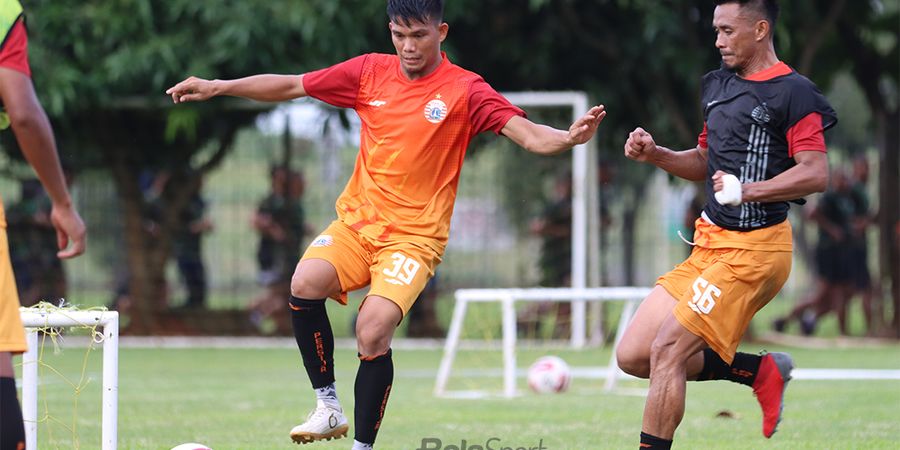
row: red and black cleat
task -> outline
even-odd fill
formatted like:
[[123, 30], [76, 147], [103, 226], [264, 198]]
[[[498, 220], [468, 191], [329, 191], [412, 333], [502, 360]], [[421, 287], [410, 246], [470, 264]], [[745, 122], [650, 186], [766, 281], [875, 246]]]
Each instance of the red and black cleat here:
[[752, 387], [755, 395], [762, 409], [763, 417], [763, 435], [769, 439], [775, 432], [780, 421], [784, 404], [784, 393], [788, 383], [791, 379], [791, 372], [794, 367], [793, 361], [789, 354], [776, 352], [763, 355], [755, 382]]

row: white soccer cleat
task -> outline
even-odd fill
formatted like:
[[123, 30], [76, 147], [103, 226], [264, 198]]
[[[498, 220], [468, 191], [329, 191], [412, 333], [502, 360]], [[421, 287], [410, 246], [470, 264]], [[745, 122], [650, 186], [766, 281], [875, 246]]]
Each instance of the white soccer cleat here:
[[317, 400], [317, 407], [308, 416], [306, 422], [293, 428], [290, 433], [291, 438], [295, 443], [304, 444], [322, 440], [338, 439], [346, 436], [349, 428], [347, 420], [341, 410], [334, 409], [327, 406], [321, 400]]

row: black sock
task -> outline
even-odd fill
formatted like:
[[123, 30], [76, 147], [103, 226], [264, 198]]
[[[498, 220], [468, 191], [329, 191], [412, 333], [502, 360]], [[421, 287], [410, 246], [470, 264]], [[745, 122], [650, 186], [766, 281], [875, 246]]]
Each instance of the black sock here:
[[710, 349], [703, 350], [704, 362], [703, 368], [697, 377], [697, 381], [718, 380], [727, 380], [746, 385], [751, 387], [755, 380], [761, 361], [761, 356], [744, 353], [736, 353], [730, 366], [716, 353]]
[[12, 450], [24, 448], [25, 438], [25, 432], [21, 409], [18, 401], [15, 380], [8, 377], [2, 377], [0, 380], [0, 450]]
[[373, 444], [380, 426], [391, 390], [394, 372], [392, 357], [392, 352], [390, 348], [385, 354], [371, 358], [366, 358], [360, 355], [360, 364], [355, 383], [355, 434], [354, 439], [362, 443]]
[[640, 449], [663, 450], [670, 450], [672, 445], [673, 440], [668, 440], [664, 439], [642, 432], [641, 431], [640, 438]]
[[334, 358], [334, 337], [330, 322], [328, 318], [324, 299], [316, 300], [309, 300], [297, 298], [292, 296], [290, 302], [294, 335], [304, 364], [313, 388], [322, 388], [335, 382], [333, 366]]

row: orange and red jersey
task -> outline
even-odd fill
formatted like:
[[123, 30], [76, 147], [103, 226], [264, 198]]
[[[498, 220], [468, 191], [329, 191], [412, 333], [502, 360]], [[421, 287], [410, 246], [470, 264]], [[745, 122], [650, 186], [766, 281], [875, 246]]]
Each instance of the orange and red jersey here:
[[489, 130], [499, 133], [513, 116], [525, 116], [524, 112], [511, 104], [478, 75], [454, 65], [442, 52], [442, 63], [433, 73], [412, 81], [403, 74], [398, 56], [385, 54], [366, 54], [328, 68], [304, 74], [303, 85], [308, 95], [335, 106], [353, 108], [361, 119], [360, 149], [352, 176], [336, 203], [337, 218], [366, 237], [381, 241], [394, 240], [400, 238], [420, 242], [441, 253], [446, 245], [461, 168], [469, 142], [478, 133]]

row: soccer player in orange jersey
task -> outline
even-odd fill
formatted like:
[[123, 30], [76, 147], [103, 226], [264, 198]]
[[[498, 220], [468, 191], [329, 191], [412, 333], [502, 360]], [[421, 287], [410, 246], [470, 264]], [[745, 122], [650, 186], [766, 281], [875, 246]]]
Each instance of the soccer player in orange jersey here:
[[824, 131], [837, 123], [835, 112], [813, 83], [777, 59], [772, 39], [779, 8], [776, 0], [716, 0], [713, 26], [717, 34], [716, 45], [722, 57], [722, 68], [703, 77], [702, 91], [705, 126], [694, 149], [677, 152], [657, 145], [652, 136], [640, 127], [630, 134], [624, 147], [625, 157], [655, 165], [674, 175], [691, 180], [705, 180], [708, 201], [696, 222], [693, 251], [688, 259], [658, 280], [655, 288], [642, 303], [617, 348], [618, 366], [632, 375], [650, 379], [650, 389], [644, 410], [640, 449], [670, 449], [675, 430], [684, 415], [686, 380], [728, 380], [752, 387], [763, 412], [763, 436], [771, 438], [781, 418], [783, 397], [794, 363], [786, 353], [755, 355], [735, 351], [753, 315], [775, 297], [789, 276], [791, 266], [792, 234], [787, 215], [790, 202], [825, 189], [829, 177]]
[[[23, 153], [36, 172], [52, 202], [51, 221], [56, 229], [60, 258], [70, 258], [82, 254], [85, 248], [85, 226], [72, 203], [61, 168], [51, 126], [34, 90], [27, 50], [27, 39], [23, 9], [17, 0], [0, 0], [0, 107], [0, 130], [11, 127]], [[27, 346], [19, 310], [19, 300], [9, 256], [6, 229], [6, 222], [0, 201], [0, 450], [20, 450], [25, 448], [24, 428], [15, 385], [12, 355], [25, 352]]]
[[440, 262], [448, 237], [450, 220], [465, 152], [472, 137], [487, 130], [503, 135], [531, 152], [550, 155], [590, 140], [605, 115], [604, 106], [595, 106], [565, 131], [533, 123], [477, 75], [451, 63], [440, 47], [450, 28], [443, 20], [443, 0], [388, 0], [389, 27], [396, 54], [366, 54], [325, 69], [296, 76], [262, 75], [227, 81], [189, 78], [166, 91], [176, 103], [205, 100], [216, 95], [240, 96], [263, 101], [284, 101], [309, 95], [332, 105], [355, 109], [361, 120], [361, 146], [352, 177], [336, 202], [337, 219], [312, 242], [299, 262], [292, 279], [290, 304], [295, 334], [305, 368], [319, 399], [307, 421], [291, 430], [292, 440], [302, 443], [344, 436], [348, 427], [335, 393], [333, 359], [333, 336], [323, 301], [329, 297], [346, 304], [346, 292], [370, 285], [370, 291], [361, 305], [356, 327], [360, 364], [355, 385], [355, 449], [373, 448], [394, 379], [390, 345], [394, 331]]

